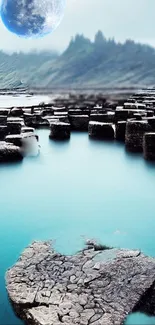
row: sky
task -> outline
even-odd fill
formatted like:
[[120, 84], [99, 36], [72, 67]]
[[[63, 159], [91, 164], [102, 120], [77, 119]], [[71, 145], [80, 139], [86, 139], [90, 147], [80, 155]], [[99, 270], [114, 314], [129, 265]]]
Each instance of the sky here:
[[[93, 40], [95, 34], [98, 30], [102, 31], [105, 37], [110, 38], [114, 38], [118, 41], [124, 42], [127, 39], [132, 39], [139, 42], [149, 44], [155, 46], [155, 0], [66, 0], [66, 6], [63, 19], [58, 28], [54, 32], [43, 38], [37, 39], [23, 39], [8, 31], [0, 20], [0, 49], [7, 51], [24, 51], [28, 52], [35, 49], [38, 50], [51, 50], [55, 49], [61, 52], [66, 48], [72, 36], [78, 33], [83, 34], [87, 37]], [[41, 2], [45, 0], [37, 0]]]

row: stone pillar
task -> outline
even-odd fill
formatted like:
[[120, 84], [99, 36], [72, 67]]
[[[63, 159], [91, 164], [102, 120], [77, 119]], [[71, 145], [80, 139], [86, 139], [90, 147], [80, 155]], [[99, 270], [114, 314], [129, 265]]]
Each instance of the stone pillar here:
[[126, 129], [125, 140], [126, 148], [130, 151], [137, 152], [141, 152], [143, 149], [143, 134], [150, 131], [150, 127], [147, 121], [128, 120], [127, 122]]
[[155, 162], [155, 132], [151, 132], [149, 133], [145, 133], [143, 139], [143, 150], [144, 158], [148, 160], [154, 160]]
[[86, 131], [88, 130], [89, 116], [87, 115], [71, 115], [70, 114], [69, 119], [71, 125], [71, 129], [73, 130], [82, 131]]
[[52, 122], [50, 125], [50, 133], [49, 137], [52, 139], [68, 139], [70, 136], [70, 125], [69, 123], [59, 122]]
[[116, 132], [115, 134], [116, 140], [121, 141], [125, 141], [126, 124], [126, 121], [119, 121], [116, 125], [116, 129], [115, 133]]
[[95, 138], [108, 139], [113, 140], [114, 138], [114, 132], [113, 125], [110, 123], [105, 123], [94, 121], [90, 121], [89, 123], [88, 132], [90, 137]]

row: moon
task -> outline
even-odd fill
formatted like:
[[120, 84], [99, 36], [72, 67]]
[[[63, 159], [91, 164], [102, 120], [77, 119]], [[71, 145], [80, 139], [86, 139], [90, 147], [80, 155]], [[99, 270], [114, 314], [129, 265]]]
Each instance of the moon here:
[[35, 38], [42, 37], [54, 31], [59, 25], [64, 15], [66, 0], [2, 0], [1, 7], [0, 9], [2, 21], [6, 28], [11, 32], [21, 37], [28, 38]]

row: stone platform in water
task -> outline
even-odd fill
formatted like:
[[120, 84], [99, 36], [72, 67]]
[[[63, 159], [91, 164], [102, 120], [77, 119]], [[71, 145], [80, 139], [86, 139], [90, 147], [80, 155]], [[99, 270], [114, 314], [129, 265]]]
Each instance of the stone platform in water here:
[[144, 256], [140, 251], [134, 251], [115, 249], [108, 249], [89, 241], [85, 249], [72, 256], [66, 256], [55, 252], [50, 242], [35, 242], [25, 250], [15, 265], [6, 273], [6, 282], [8, 294], [16, 314], [28, 324], [47, 325], [77, 324], [82, 325], [118, 325], [123, 324], [128, 314], [134, 311], [147, 311], [155, 313], [155, 305], [152, 300], [155, 294], [154, 284], [155, 278], [155, 259], [153, 258]]

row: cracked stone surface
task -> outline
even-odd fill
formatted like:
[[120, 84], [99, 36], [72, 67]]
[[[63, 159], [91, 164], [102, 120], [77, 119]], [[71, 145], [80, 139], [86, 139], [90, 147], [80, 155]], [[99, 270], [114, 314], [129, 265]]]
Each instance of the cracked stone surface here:
[[118, 325], [123, 323], [129, 313], [133, 311], [146, 294], [148, 290], [154, 286], [155, 276], [155, 259], [144, 255], [139, 251], [133, 251], [116, 249], [102, 250], [101, 246], [89, 241], [84, 249], [76, 254], [71, 256], [66, 256], [56, 252], [52, 246], [52, 242], [35, 242], [27, 248], [25, 250], [15, 265], [7, 271], [6, 278], [6, 284], [9, 297], [15, 311], [18, 316], [26, 321], [27, 324], [46, 325], [78, 324], [83, 325]]

